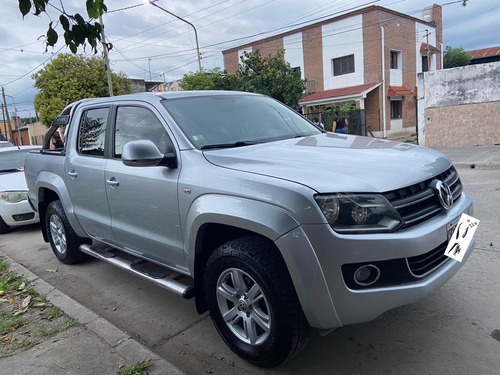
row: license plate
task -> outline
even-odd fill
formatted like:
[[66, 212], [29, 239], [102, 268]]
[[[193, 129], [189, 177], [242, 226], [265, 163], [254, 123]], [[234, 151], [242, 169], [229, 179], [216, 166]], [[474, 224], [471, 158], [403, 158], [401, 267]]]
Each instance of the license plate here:
[[479, 223], [479, 220], [463, 213], [457, 222], [457, 219], [447, 225], [448, 244], [445, 251], [445, 255], [457, 261], [461, 262], [472, 240]]

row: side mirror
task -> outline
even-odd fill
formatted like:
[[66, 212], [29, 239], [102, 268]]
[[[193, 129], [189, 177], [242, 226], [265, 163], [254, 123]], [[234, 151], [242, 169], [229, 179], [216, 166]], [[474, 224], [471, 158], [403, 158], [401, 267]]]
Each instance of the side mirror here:
[[143, 167], [148, 167], [164, 165], [170, 168], [177, 168], [177, 159], [175, 153], [162, 154], [151, 140], [139, 140], [137, 141], [130, 141], [125, 144], [122, 153], [122, 163], [128, 166]]

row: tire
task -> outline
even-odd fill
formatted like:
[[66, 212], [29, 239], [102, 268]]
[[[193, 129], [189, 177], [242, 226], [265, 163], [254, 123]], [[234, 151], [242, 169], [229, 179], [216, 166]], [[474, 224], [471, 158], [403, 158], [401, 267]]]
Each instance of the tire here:
[[51, 247], [57, 259], [66, 264], [72, 264], [81, 262], [87, 258], [86, 254], [81, 252], [79, 249], [80, 244], [90, 243], [89, 239], [82, 238], [77, 235], [72, 228], [67, 218], [60, 200], [57, 200], [50, 203], [47, 208], [45, 219], [45, 224]]
[[5, 222], [0, 215], [0, 234], [4, 234], [9, 232], [11, 228]]
[[205, 297], [212, 320], [219, 333], [230, 349], [244, 359], [255, 365], [268, 368], [279, 365], [299, 352], [307, 341], [310, 329], [299, 303], [296, 293], [285, 264], [274, 245], [265, 238], [252, 236], [237, 239], [220, 246], [209, 258], [205, 269], [204, 280]]

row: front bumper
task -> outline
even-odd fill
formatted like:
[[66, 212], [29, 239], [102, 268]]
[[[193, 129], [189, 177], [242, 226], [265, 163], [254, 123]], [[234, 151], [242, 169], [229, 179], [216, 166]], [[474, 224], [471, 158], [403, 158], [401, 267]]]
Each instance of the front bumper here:
[[6, 224], [11, 227], [19, 226], [23, 225], [27, 225], [39, 222], [39, 218], [38, 213], [34, 212], [27, 200], [22, 201], [14, 203], [10, 203], [0, 200], [0, 215]]
[[[327, 225], [303, 225], [276, 241], [285, 259], [304, 311], [311, 326], [322, 329], [329, 329], [372, 320], [387, 310], [416, 301], [438, 289], [459, 270], [471, 254], [475, 241], [471, 242], [461, 263], [447, 257], [429, 272], [410, 278], [392, 275], [391, 269], [381, 271], [381, 277], [386, 276], [383, 283], [376, 283], [369, 287], [356, 289], [346, 279], [349, 274], [344, 266], [401, 260], [393, 264], [400, 264], [402, 268], [407, 267], [405, 260], [421, 256], [433, 250], [444, 251], [443, 245], [448, 241], [449, 224], [457, 221], [463, 212], [472, 215], [472, 201], [467, 194], [463, 193], [452, 209], [412, 228], [395, 233], [363, 235], [338, 235]], [[391, 275], [382, 275], [386, 271]]]

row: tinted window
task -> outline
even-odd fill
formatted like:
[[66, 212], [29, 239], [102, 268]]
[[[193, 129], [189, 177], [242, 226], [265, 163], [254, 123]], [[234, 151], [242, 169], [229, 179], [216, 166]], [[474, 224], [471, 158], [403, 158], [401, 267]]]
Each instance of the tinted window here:
[[108, 116], [109, 108], [100, 108], [98, 109], [92, 109], [85, 111], [81, 119], [80, 126], [79, 136], [78, 151], [82, 154], [98, 156], [103, 156], [104, 154], [105, 137], [107, 120]]
[[351, 73], [355, 72], [354, 59], [354, 55], [349, 55], [347, 56], [340, 57], [332, 60], [333, 64], [333, 70], [334, 76], [342, 75]]
[[123, 147], [127, 142], [138, 140], [151, 140], [163, 154], [167, 153], [167, 148], [168, 138], [165, 130], [160, 122], [154, 114], [147, 109], [139, 107], [118, 107], [117, 111], [115, 133], [115, 147], [114, 156], [120, 158], [122, 153]]
[[317, 134], [321, 132], [306, 119], [294, 111], [275, 100], [265, 96], [249, 95], [206, 95], [197, 97], [188, 97], [166, 100], [162, 102], [171, 115], [194, 145], [199, 148], [221, 144], [230, 145], [238, 142], [251, 143], [260, 143], [306, 135]]

